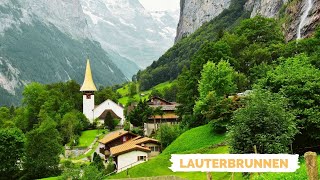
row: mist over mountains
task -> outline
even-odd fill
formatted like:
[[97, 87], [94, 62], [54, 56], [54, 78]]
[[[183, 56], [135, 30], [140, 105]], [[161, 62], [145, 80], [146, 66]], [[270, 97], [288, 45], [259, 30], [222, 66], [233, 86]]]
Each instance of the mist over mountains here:
[[51, 83], [73, 79], [82, 84], [86, 58], [90, 58], [95, 80], [97, 86], [103, 86], [117, 84], [130, 80], [132, 75], [136, 73], [139, 69], [150, 64], [172, 45], [175, 34], [175, 25], [172, 20], [178, 21], [178, 13], [175, 17], [173, 12], [147, 12], [138, 1], [130, 0], [57, 0], [47, 0], [43, 1], [31, 0], [26, 1], [20, 0], [1, 0], [0, 5], [0, 91], [0, 105], [18, 104], [21, 99], [21, 93], [24, 85], [34, 81], [42, 83]]

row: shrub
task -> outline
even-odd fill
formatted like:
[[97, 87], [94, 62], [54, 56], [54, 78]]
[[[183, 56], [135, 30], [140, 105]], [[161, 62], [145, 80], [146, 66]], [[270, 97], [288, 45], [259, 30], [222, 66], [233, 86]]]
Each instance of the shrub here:
[[265, 90], [255, 90], [253, 94], [250, 95], [245, 107], [236, 111], [232, 119], [234, 123], [230, 131], [230, 139], [231, 153], [253, 153], [253, 146], [256, 145], [258, 153], [264, 154], [265, 153], [288, 153], [288, 147], [292, 142], [294, 136], [297, 132], [296, 125], [294, 121], [294, 116], [286, 110], [287, 104], [286, 99], [277, 94], [271, 93]]
[[159, 129], [156, 134], [156, 138], [161, 142], [162, 148], [163, 149], [164, 149], [169, 145], [178, 137], [183, 133], [183, 131], [179, 125], [173, 125], [163, 124]]

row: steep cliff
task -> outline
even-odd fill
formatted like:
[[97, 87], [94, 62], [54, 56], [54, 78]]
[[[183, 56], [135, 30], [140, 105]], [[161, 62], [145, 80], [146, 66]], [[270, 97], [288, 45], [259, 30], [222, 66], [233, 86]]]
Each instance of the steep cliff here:
[[219, 15], [223, 10], [228, 8], [230, 6], [231, 0], [216, 0], [212, 1], [204, 0], [181, 0], [180, 3], [180, 18], [177, 30], [177, 35], [175, 39], [175, 42], [179, 41], [181, 38], [185, 37], [194, 32], [203, 24], [211, 20]]
[[[294, 0], [296, 1], [288, 0], [247, 0], [243, 8], [250, 13], [250, 18], [259, 15], [271, 18], [277, 18], [282, 25], [285, 36], [287, 41], [297, 39], [299, 31], [302, 38], [307, 37], [312, 35], [315, 29], [320, 23], [320, 1], [314, 0]], [[200, 0], [202, 1], [190, 0], [181, 0], [181, 8], [180, 19], [177, 31], [176, 42], [182, 38], [194, 32], [202, 25], [206, 22], [211, 20], [215, 17], [222, 13], [224, 9], [228, 9], [230, 4], [230, 0], [214, 0], [208, 1]]]
[[[286, 35], [286, 40], [289, 41], [297, 38], [298, 37], [299, 27], [301, 28], [300, 33], [301, 38], [309, 37], [312, 36], [315, 30], [320, 23], [320, 1], [314, 0], [303, 0], [301, 1], [293, 1], [288, 3], [285, 12], [285, 21], [282, 26]], [[305, 14], [305, 19], [303, 19]], [[311, 7], [310, 5], [311, 2]], [[309, 10], [308, 12], [306, 11]]]
[[261, 15], [266, 17], [273, 18], [278, 16], [280, 10], [287, 0], [248, 0], [246, 4], [245, 3], [245, 8], [247, 11], [251, 11], [251, 17], [253, 17], [257, 15]]

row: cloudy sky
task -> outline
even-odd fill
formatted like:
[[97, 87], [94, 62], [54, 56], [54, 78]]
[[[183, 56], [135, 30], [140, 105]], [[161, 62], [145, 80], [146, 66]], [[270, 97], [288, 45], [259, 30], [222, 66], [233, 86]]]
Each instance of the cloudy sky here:
[[148, 10], [154, 11], [165, 10], [175, 10], [180, 8], [180, 0], [139, 0], [144, 7]]

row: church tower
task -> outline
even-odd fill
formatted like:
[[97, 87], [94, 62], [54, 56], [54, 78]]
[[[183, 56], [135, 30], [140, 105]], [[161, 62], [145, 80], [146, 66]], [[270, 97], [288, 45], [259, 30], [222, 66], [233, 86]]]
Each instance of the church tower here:
[[97, 91], [96, 87], [93, 81], [91, 69], [90, 64], [89, 58], [87, 61], [85, 75], [84, 81], [80, 91], [83, 92], [83, 114], [88, 118], [91, 123], [93, 123], [94, 119], [94, 91]]

